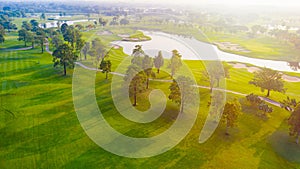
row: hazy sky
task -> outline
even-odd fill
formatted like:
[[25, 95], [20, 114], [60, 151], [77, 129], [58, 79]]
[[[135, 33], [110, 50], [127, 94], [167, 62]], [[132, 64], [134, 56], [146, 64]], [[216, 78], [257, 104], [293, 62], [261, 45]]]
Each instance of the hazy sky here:
[[[195, 5], [208, 4], [226, 4], [231, 6], [240, 5], [265, 5], [284, 6], [300, 6], [300, 0], [247, 0], [249, 1], [243, 0], [98, 0], [101, 1], [106, 1], [113, 2], [111, 1], [118, 2], [139, 2], [158, 3], [163, 3], [182, 4], [191, 4]], [[94, 0], [86, 0], [89, 1], [96, 1]]]

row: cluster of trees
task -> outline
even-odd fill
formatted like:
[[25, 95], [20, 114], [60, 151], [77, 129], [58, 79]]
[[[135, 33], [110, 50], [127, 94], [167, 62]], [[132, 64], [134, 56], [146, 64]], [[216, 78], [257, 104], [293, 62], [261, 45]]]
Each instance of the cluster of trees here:
[[120, 20], [120, 16], [118, 15], [116, 16], [114, 16], [112, 20], [109, 24], [110, 25], [128, 25], [129, 24], [129, 20], [125, 17], [121, 19]]
[[64, 75], [66, 75], [66, 71], [67, 67], [73, 68], [74, 64], [78, 57], [81, 53], [81, 51], [85, 44], [85, 42], [82, 38], [82, 34], [81, 33], [77, 28], [73, 26], [69, 26], [65, 23], [64, 23], [59, 31], [62, 34], [64, 41], [60, 39], [60, 35], [53, 33], [55, 34], [52, 38], [52, 42], [56, 48], [53, 53], [53, 60], [55, 68], [57, 65], [63, 66], [64, 70]]
[[[6, 30], [9, 32], [12, 30], [17, 30], [17, 26], [16, 25], [12, 23], [12, 20], [9, 15], [8, 15], [4, 13], [5, 14], [0, 14], [0, 21], [1, 31], [3, 28], [3, 31]], [[0, 35], [3, 39], [3, 43], [4, 41], [4, 34], [1, 35], [3, 36]]]
[[12, 8], [8, 6], [4, 6], [2, 9], [2, 11], [0, 11], [0, 14], [5, 15], [9, 17], [22, 17], [22, 18], [26, 17], [26, 14], [24, 10], [20, 10], [16, 9], [17, 10], [10, 9]]
[[283, 30], [275, 29], [271, 31], [270, 30], [269, 34], [274, 37], [276, 38], [292, 44], [295, 46], [293, 47], [299, 48], [300, 46], [300, 36], [298, 34], [289, 32], [288, 30]]
[[22, 27], [18, 32], [18, 40], [20, 41], [24, 41], [24, 46], [27, 47], [27, 43], [31, 43], [32, 48], [34, 48], [34, 44], [37, 43], [38, 43], [41, 48], [43, 54], [44, 50], [44, 45], [46, 41], [47, 36], [45, 30], [39, 27], [39, 23], [35, 20], [31, 20], [30, 22], [24, 21], [22, 23]]
[[137, 94], [142, 93], [147, 89], [149, 88], [149, 78], [155, 76], [154, 72], [153, 71], [153, 59], [146, 55], [144, 51], [143, 50], [141, 45], [136, 45], [134, 50], [133, 48], [133, 50], [131, 64], [128, 68], [126, 72], [126, 76], [124, 78], [125, 82], [130, 85], [129, 86], [129, 93], [134, 99], [133, 107], [137, 105]]
[[[137, 106], [137, 94], [142, 93], [147, 89], [149, 89], [149, 81], [151, 77], [155, 77], [156, 75], [154, 71], [153, 70], [154, 67], [157, 68], [157, 73], [159, 74], [160, 73], [160, 69], [164, 64], [164, 59], [161, 51], [159, 51], [157, 56], [153, 59], [144, 52], [141, 45], [136, 45], [134, 50], [133, 48], [133, 50], [131, 64], [128, 68], [126, 74], [124, 78], [125, 82], [129, 84], [129, 92], [130, 96], [134, 98], [134, 101], [133, 106]], [[182, 65], [181, 60], [181, 56], [177, 50], [173, 50], [172, 52], [173, 54], [170, 62], [168, 66], [172, 73], [172, 77], [173, 77], [180, 67]], [[172, 97], [177, 94], [172, 94], [172, 96], [170, 94], [170, 99], [178, 103], [178, 98]], [[174, 89], [176, 88], [171, 88]]]
[[251, 104], [253, 106], [259, 110], [261, 111], [257, 111], [257, 115], [263, 117], [267, 118], [268, 117], [268, 113], [272, 113], [273, 112], [273, 108], [271, 107], [263, 100], [257, 95], [254, 95], [253, 93], [251, 94], [246, 96], [247, 102], [248, 100]]

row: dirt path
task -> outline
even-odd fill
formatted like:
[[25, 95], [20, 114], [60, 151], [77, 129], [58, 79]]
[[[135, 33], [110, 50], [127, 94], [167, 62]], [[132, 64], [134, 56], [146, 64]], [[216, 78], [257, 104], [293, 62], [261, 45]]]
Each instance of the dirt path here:
[[31, 47], [26, 47], [22, 48], [17, 48], [13, 49], [15, 48], [9, 49], [2, 49], [0, 50], [7, 51], [20, 51], [29, 50], [33, 48]]

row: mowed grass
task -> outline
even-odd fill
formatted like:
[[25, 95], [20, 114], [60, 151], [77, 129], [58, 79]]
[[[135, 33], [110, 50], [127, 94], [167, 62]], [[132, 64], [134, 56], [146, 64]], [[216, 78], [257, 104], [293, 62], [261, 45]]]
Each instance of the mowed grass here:
[[[67, 78], [62, 76], [62, 70], [53, 68], [52, 58], [48, 53], [40, 54], [40, 48], [26, 51], [0, 52], [0, 75], [1, 80], [0, 111], [0, 168], [100, 168], [225, 168], [240, 168], [244, 169], [261, 168], [300, 168], [300, 164], [280, 155], [270, 143], [270, 136], [279, 130], [288, 133], [287, 125], [283, 125], [290, 113], [276, 107], [268, 120], [263, 120], [256, 116], [254, 112], [248, 111], [248, 107], [243, 106], [243, 112], [238, 122], [238, 127], [230, 129], [231, 136], [225, 136], [225, 125], [221, 123], [213, 136], [204, 144], [198, 144], [199, 135], [205, 121], [208, 111], [207, 105], [210, 97], [208, 89], [199, 89], [200, 97], [201, 97], [199, 114], [196, 123], [188, 135], [181, 143], [168, 152], [151, 158], [139, 159], [124, 158], [110, 153], [104, 150], [91, 141], [80, 126], [73, 106], [72, 95], [72, 71], [68, 70]], [[110, 92], [111, 88], [110, 80], [105, 80], [105, 74], [98, 73], [95, 81], [96, 85], [96, 95], [99, 107], [105, 118], [116, 130], [127, 135], [137, 137], [150, 137], [163, 132], [172, 124], [178, 112], [178, 106], [169, 101], [163, 116], [151, 123], [142, 125], [129, 121], [120, 115], [114, 106]], [[260, 93], [259, 89], [248, 84], [252, 74], [240, 69], [230, 69], [231, 78], [226, 81], [228, 89], [245, 93]], [[203, 63], [192, 61], [185, 61], [194, 74], [198, 83], [205, 85], [200, 76], [201, 72], [204, 68]], [[125, 56], [121, 49], [112, 51], [111, 58], [114, 71]], [[169, 83], [150, 82], [150, 89], [160, 88], [168, 95]], [[148, 90], [144, 95], [139, 95], [139, 109], [145, 108], [149, 105], [145, 96], [152, 90]], [[286, 83], [290, 95], [298, 95], [297, 83]], [[238, 97], [243, 105], [248, 105], [242, 97], [236, 95], [228, 94], [228, 99]], [[276, 99], [284, 96], [272, 91], [272, 97]], [[83, 63], [93, 65], [90, 59]], [[157, 78], [167, 78], [163, 73]], [[282, 138], [278, 137], [275, 141]]]

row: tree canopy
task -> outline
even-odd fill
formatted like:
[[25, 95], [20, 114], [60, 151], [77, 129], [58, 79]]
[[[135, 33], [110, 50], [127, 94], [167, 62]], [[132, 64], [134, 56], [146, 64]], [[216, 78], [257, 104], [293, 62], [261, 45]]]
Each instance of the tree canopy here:
[[168, 67], [170, 70], [171, 68], [171, 76], [173, 77], [178, 70], [179, 70], [182, 65], [181, 57], [182, 57], [177, 50], [173, 50], [172, 53], [172, 57], [170, 61], [170, 63]]
[[279, 72], [278, 71], [267, 68], [263, 68], [263, 69], [254, 73], [254, 77], [252, 81], [249, 82], [249, 83], [261, 88], [262, 93], [263, 92], [266, 90], [268, 91], [267, 93], [267, 97], [271, 96], [270, 95], [270, 92], [271, 90], [281, 92], [285, 92], [283, 79], [282, 78], [282, 74]]
[[300, 105], [298, 105], [292, 113], [288, 120], [288, 124], [290, 127], [290, 134], [291, 136], [295, 136], [296, 137], [296, 141], [297, 145], [299, 143], [300, 129]]
[[162, 53], [162, 51], [159, 51], [158, 54], [159, 55], [154, 58], [154, 63], [156, 69], [157, 67], [157, 73], [160, 73], [160, 69], [164, 64], [164, 59]]

